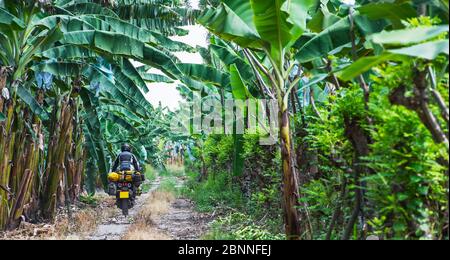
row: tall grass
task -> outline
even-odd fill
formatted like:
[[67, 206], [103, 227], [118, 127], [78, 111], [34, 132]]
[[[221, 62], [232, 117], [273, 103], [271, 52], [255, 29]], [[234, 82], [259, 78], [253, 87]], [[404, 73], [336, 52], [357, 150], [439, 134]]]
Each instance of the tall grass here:
[[176, 196], [180, 195], [180, 190], [177, 186], [177, 181], [175, 177], [168, 176], [163, 178], [158, 189], [158, 191], [169, 193], [170, 193]]
[[244, 204], [244, 199], [242, 193], [239, 188], [230, 184], [230, 177], [228, 173], [220, 173], [213, 176], [211, 174], [205, 182], [197, 183], [197, 175], [192, 173], [188, 175], [188, 182], [186, 186], [183, 190], [183, 194], [195, 202], [198, 210], [204, 212], [212, 212], [219, 208], [227, 207], [228, 208], [243, 208]]
[[173, 165], [167, 165], [165, 168], [165, 170], [162, 170], [160, 173], [161, 176], [166, 176], [181, 177], [185, 176], [185, 170], [183, 166]]
[[151, 183], [157, 179], [158, 173], [151, 165], [146, 165], [144, 174], [146, 179], [146, 180], [142, 185], [142, 191], [145, 193], [149, 192], [152, 186]]
[[154, 181], [156, 178], [158, 174], [158, 172], [150, 165], [146, 165], [144, 174], [147, 180], [150, 181]]

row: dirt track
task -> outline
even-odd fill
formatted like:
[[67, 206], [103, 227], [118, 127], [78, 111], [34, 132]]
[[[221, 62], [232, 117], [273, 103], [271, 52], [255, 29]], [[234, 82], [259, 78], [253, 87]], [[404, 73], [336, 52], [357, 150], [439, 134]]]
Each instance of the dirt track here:
[[[98, 202], [96, 206], [73, 207], [72, 212], [73, 217], [69, 219], [63, 208], [54, 223], [22, 223], [20, 228], [11, 232], [0, 233], [0, 239], [27, 240], [45, 240], [49, 239], [76, 240], [192, 240], [201, 239], [208, 230], [211, 216], [197, 212], [192, 202], [184, 198], [176, 198], [173, 193], [162, 191], [159, 187], [164, 178], [158, 176], [155, 181], [150, 183], [150, 191], [138, 197], [136, 206], [130, 210], [128, 218], [123, 216], [120, 209], [116, 208], [114, 198], [101, 192], [97, 193]], [[181, 188], [184, 183], [182, 178], [177, 178], [176, 188]]]
[[89, 240], [115, 240], [126, 239], [165, 240], [196, 240], [201, 238], [208, 229], [208, 223], [211, 221], [209, 216], [195, 211], [193, 203], [186, 199], [180, 198], [174, 198], [173, 195], [162, 193], [157, 190], [161, 182], [161, 178], [157, 178], [152, 184], [150, 191], [138, 198], [136, 206], [129, 211], [130, 215], [127, 217], [122, 216], [120, 211], [117, 208], [117, 214], [107, 219], [100, 224], [93, 233], [85, 238]]
[[200, 239], [205, 232], [208, 228], [208, 224], [210, 221], [210, 217], [207, 215], [199, 213], [194, 210], [194, 206], [189, 200], [183, 199], [176, 199], [171, 205], [169, 210], [167, 214], [163, 215], [156, 223], [157, 228], [161, 230], [170, 235], [172, 239], [179, 240], [195, 240]]

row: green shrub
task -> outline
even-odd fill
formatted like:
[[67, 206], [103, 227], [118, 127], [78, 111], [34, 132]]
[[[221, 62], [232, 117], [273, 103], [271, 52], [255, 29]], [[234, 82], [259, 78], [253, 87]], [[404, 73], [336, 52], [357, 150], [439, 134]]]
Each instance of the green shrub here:
[[160, 176], [167, 177], [182, 177], [185, 175], [185, 171], [184, 167], [175, 165], [168, 165], [170, 166], [166, 166], [165, 169], [161, 170], [159, 174]]
[[240, 213], [232, 213], [224, 217], [219, 218], [212, 223], [210, 231], [205, 235], [204, 239], [215, 240], [281, 240], [285, 239], [285, 235], [281, 233], [274, 234], [265, 227], [258, 224], [253, 220], [251, 216]]
[[146, 180], [150, 181], [150, 182], [155, 180], [157, 176], [157, 172], [154, 168], [149, 165], [148, 164], [145, 168], [145, 172], [144, 172]]
[[179, 189], [177, 186], [177, 181], [175, 177], [167, 177], [163, 178], [158, 189], [158, 190], [171, 193], [177, 196], [180, 192], [179, 193]]
[[223, 206], [234, 208], [240, 208], [243, 204], [243, 199], [242, 192], [235, 186], [230, 183], [230, 174], [222, 172], [211, 175], [209, 175], [206, 181], [199, 183], [192, 180], [198, 177], [195, 175], [190, 175], [191, 180], [188, 185], [184, 190], [184, 194], [196, 202], [197, 207], [200, 211], [209, 212], [214, 211], [216, 207]]
[[79, 200], [81, 202], [91, 206], [96, 206], [98, 205], [98, 201], [96, 197], [91, 195], [80, 195]]
[[[446, 217], [448, 210], [448, 176], [446, 172], [449, 168], [442, 165], [442, 158], [448, 158], [448, 153], [444, 145], [437, 145], [433, 140], [429, 131], [420, 120], [416, 112], [401, 106], [392, 105], [389, 100], [390, 93], [401, 85], [408, 86], [407, 95], [413, 95], [412, 85], [413, 64], [404, 63], [396, 66], [381, 65], [375, 70], [377, 74], [371, 77], [371, 94], [368, 112], [364, 107], [362, 90], [356, 85], [339, 91], [329, 102], [326, 107], [319, 107], [322, 118], [328, 119], [323, 121], [310, 120], [307, 137], [296, 141], [305, 142], [318, 151], [319, 156], [320, 174], [313, 180], [301, 187], [302, 201], [306, 203], [314, 226], [314, 238], [324, 238], [332, 215], [337, 205], [343, 211], [342, 216], [349, 216], [353, 208], [355, 196], [354, 192], [355, 184], [351, 175], [345, 173], [342, 167], [337, 167], [331, 159], [332, 154], [344, 166], [354, 166], [354, 149], [344, 133], [344, 117], [356, 118], [370, 138], [370, 154], [361, 162], [369, 169], [362, 177], [365, 202], [365, 214], [368, 231], [366, 235], [373, 234], [385, 239], [432, 239], [440, 238], [443, 229], [448, 223]], [[342, 199], [338, 196], [343, 177], [348, 178], [347, 192]], [[335, 235], [341, 232], [347, 220], [339, 217]], [[435, 103], [430, 102], [430, 107], [435, 115], [441, 113]], [[357, 229], [363, 227], [358, 218]], [[367, 116], [372, 119], [371, 124], [367, 124]], [[448, 94], [448, 86], [446, 90], [440, 92]]]

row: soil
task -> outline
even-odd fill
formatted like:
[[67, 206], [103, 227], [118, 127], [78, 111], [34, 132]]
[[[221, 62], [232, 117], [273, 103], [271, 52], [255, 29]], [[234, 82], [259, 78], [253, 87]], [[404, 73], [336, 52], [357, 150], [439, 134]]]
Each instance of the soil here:
[[[164, 177], [158, 176], [154, 182], [149, 182], [150, 190], [137, 198], [135, 206], [129, 210], [129, 217], [123, 216], [121, 210], [115, 206], [115, 199], [102, 192], [96, 193], [99, 200], [96, 207], [74, 207], [70, 221], [64, 209], [62, 209], [55, 223], [43, 223], [33, 224], [24, 222], [19, 229], [12, 232], [0, 233], [0, 239], [15, 240], [62, 240], [144, 240], [200, 240], [208, 231], [212, 219], [210, 215], [197, 212], [194, 205], [190, 200], [183, 198], [176, 198], [172, 193], [159, 190], [160, 184]], [[183, 187], [184, 181], [181, 176], [177, 181], [176, 188]]]
[[201, 238], [205, 233], [208, 229], [208, 225], [211, 221], [211, 217], [206, 214], [202, 214], [195, 211], [194, 206], [192, 202], [186, 199], [176, 199], [172, 204], [167, 214], [164, 215], [155, 223], [157, 228], [170, 235], [171, 238], [175, 240], [197, 240]]
[[[140, 228], [140, 233], [147, 232], [147, 234], [141, 234], [137, 237], [131, 235], [131, 239], [150, 239], [195, 240], [200, 239], [207, 232], [209, 224], [212, 220], [210, 216], [206, 214], [199, 213], [195, 210], [195, 206], [190, 200], [182, 198], [178, 198], [171, 202], [166, 212], [158, 216], [153, 216], [145, 228]], [[133, 225], [137, 225], [136, 220], [138, 216], [142, 217], [144, 207], [151, 207], [160, 201], [153, 201], [151, 194], [156, 192], [161, 182], [161, 177], [152, 183], [152, 187], [149, 192], [138, 198], [135, 206], [130, 211], [128, 217], [124, 217], [117, 208], [117, 214], [107, 219], [97, 227], [96, 231], [91, 235], [86, 238], [89, 240], [119, 240], [125, 237], [130, 238], [127, 233]]]

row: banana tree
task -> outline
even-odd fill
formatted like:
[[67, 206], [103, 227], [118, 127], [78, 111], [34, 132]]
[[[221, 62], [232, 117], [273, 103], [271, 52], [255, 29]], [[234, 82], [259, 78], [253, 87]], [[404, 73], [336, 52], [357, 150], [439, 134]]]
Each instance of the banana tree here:
[[[53, 218], [59, 197], [58, 190], [67, 191], [64, 187], [58, 188], [62, 179], [73, 183], [72, 194], [64, 197], [76, 197], [80, 184], [79, 176], [84, 166], [72, 167], [74, 161], [79, 161], [87, 155], [95, 157], [89, 160], [91, 166], [95, 163], [104, 177], [108, 169], [108, 157], [105, 151], [104, 129], [101, 122], [110, 121], [130, 127], [130, 120], [137, 127], [140, 121], [131, 119], [120, 109], [125, 109], [143, 120], [150, 119], [152, 111], [143, 93], [148, 91], [145, 80], [132, 64], [133, 59], [167, 72], [170, 77], [181, 73], [175, 66], [170, 50], [193, 50], [184, 44], [170, 40], [155, 28], [165, 24], [155, 23], [151, 31], [136, 25], [142, 23], [130, 11], [126, 21], [119, 18], [134, 8], [126, 1], [114, 6], [114, 11], [100, 6], [101, 1], [39, 1], [24, 1], [20, 2], [5, 0], [0, 8], [0, 89], [2, 94], [0, 100], [0, 125], [2, 132], [0, 139], [0, 148], [3, 157], [0, 166], [1, 189], [0, 228], [4, 228], [8, 221], [15, 226], [23, 213], [23, 207], [33, 196], [38, 202], [40, 193], [42, 208], [46, 217]], [[189, 11], [180, 9], [175, 12], [176, 3], [169, 8], [161, 3], [160, 8], [169, 14], [165, 19], [173, 21], [171, 27], [188, 23], [192, 18], [182, 20], [180, 13]], [[35, 82], [36, 75], [54, 77], [42, 90]], [[109, 72], [97, 64], [100, 56], [111, 65]], [[148, 1], [140, 10], [150, 10], [154, 1]], [[37, 176], [38, 168], [46, 167], [44, 176]], [[108, 107], [99, 107], [102, 102], [116, 101]], [[19, 162], [23, 154], [27, 155], [25, 163]], [[128, 47], [116, 45], [127, 41]], [[85, 146], [89, 148], [88, 154], [83, 151]], [[69, 169], [67, 176], [62, 169]], [[39, 178], [45, 181], [41, 187]], [[119, 9], [123, 11], [121, 15], [117, 13]]]
[[[377, 56], [373, 56], [363, 57], [353, 64], [338, 72], [338, 76], [344, 80], [351, 80], [370, 70], [380, 64], [385, 62], [408, 63], [423, 61], [427, 63], [427, 68], [415, 71], [415, 78], [414, 82], [415, 86], [415, 97], [406, 97], [404, 86], [394, 90], [391, 96], [391, 102], [395, 104], [402, 105], [417, 112], [419, 117], [423, 123], [429, 130], [433, 138], [436, 143], [442, 143], [449, 149], [448, 133], [446, 134], [439, 122], [439, 120], [433, 113], [429, 107], [429, 102], [427, 96], [431, 93], [440, 108], [443, 119], [448, 123], [448, 108], [441, 95], [436, 89], [436, 85], [440, 78], [436, 79], [435, 69], [445, 71], [448, 65], [440, 66], [438, 61], [434, 67], [432, 61], [441, 55], [449, 56], [448, 25], [437, 25], [435, 26], [427, 26], [403, 29], [401, 30], [387, 31], [372, 35], [370, 39], [373, 43], [383, 45], [384, 52]], [[431, 84], [426, 82], [426, 76], [430, 79]]]
[[[307, 19], [310, 17], [309, 12], [317, 3], [317, 1], [292, 1], [274, 0], [262, 1], [230, 0], [221, 2], [218, 8], [207, 10], [198, 21], [214, 34], [225, 40], [233, 41], [241, 47], [252, 66], [270, 87], [268, 90], [271, 96], [276, 98], [279, 110], [279, 125], [283, 175], [283, 199], [285, 227], [287, 238], [299, 240], [301, 233], [297, 208], [299, 204], [299, 194], [298, 177], [295, 169], [290, 118], [288, 106], [289, 102], [289, 96], [294, 88], [300, 82], [300, 76], [290, 81], [289, 76], [294, 67], [292, 47], [305, 31]], [[264, 62], [263, 58], [269, 61]]]
[[32, 197], [37, 198], [39, 193], [36, 188], [39, 169], [41, 165], [43, 156], [43, 126], [42, 121], [46, 121], [50, 118], [43, 106], [44, 99], [43, 90], [38, 90], [34, 96], [30, 89], [33, 81], [28, 79], [30, 75], [28, 69], [34, 61], [36, 54], [50, 47], [60, 38], [62, 34], [58, 27], [51, 27], [35, 26], [32, 20], [39, 13], [42, 6], [32, 1], [23, 1], [19, 2], [5, 1], [0, 9], [0, 65], [2, 72], [1, 87], [2, 95], [0, 103], [0, 113], [5, 114], [5, 120], [1, 124], [2, 134], [0, 134], [0, 147], [2, 158], [0, 165], [0, 184], [4, 187], [9, 187], [14, 194], [14, 198], [7, 198], [10, 196], [4, 190], [0, 190], [0, 195], [2, 202], [0, 206], [0, 228], [4, 228], [6, 225], [14, 227], [17, 221], [24, 212], [24, 206]]
[[[400, 20], [406, 17], [413, 17], [416, 11], [407, 4], [382, 4], [384, 9], [390, 9], [394, 12], [400, 10], [404, 11], [386, 18], [380, 15], [381, 5], [369, 5], [361, 7], [357, 13], [342, 11], [340, 4], [324, 1], [223, 1], [218, 7], [209, 9], [199, 18], [199, 22], [223, 40], [232, 41], [242, 48], [238, 52], [242, 53], [251, 69], [244, 68], [239, 60], [230, 55], [230, 48], [215, 46], [211, 48], [213, 52], [225, 55], [229, 66], [235, 61], [241, 72], [250, 72], [250, 77], [249, 86], [258, 86], [259, 97], [269, 97], [277, 100], [279, 110], [280, 136], [280, 142], [283, 161], [283, 174], [286, 230], [288, 237], [297, 238], [300, 231], [296, 209], [298, 205], [298, 182], [294, 157], [289, 109], [289, 103], [296, 104], [295, 99], [290, 100], [291, 92], [305, 93], [304, 89], [312, 84], [307, 84], [300, 90], [296, 90], [302, 78], [301, 72], [307, 68], [298, 69], [299, 62], [309, 68], [322, 66], [321, 59], [330, 53], [336, 53], [348, 48], [358, 39], [358, 47], [363, 46], [365, 36], [378, 32], [390, 24], [401, 27]], [[313, 78], [311, 82], [328, 78], [326, 73]], [[351, 30], [357, 30], [361, 37], [357, 38], [352, 37]], [[330, 8], [334, 8], [335, 14], [331, 13]], [[366, 15], [371, 14], [371, 21]]]
[[[167, 36], [172, 35], [185, 35], [189, 32], [181, 27], [188, 25], [192, 25], [199, 11], [186, 8], [186, 0], [143, 0], [135, 1], [121, 0], [115, 1], [93, 0], [85, 1], [57, 0], [54, 4], [58, 7], [55, 11], [61, 13], [68, 12], [80, 15], [83, 14], [94, 14], [110, 16], [130, 23], [140, 28], [153, 31], [157, 31], [162, 34]], [[189, 49], [191, 47], [185, 46]]]
[[[243, 106], [238, 109], [243, 114], [235, 117], [225, 109], [222, 114], [222, 118], [233, 118], [233, 125], [224, 125], [223, 133], [232, 133], [234, 141], [233, 154], [233, 175], [242, 177], [244, 167], [243, 148], [243, 134], [233, 130], [238, 128], [238, 121], [248, 122], [247, 105], [245, 105], [245, 100], [260, 96], [264, 98], [264, 86], [260, 85], [261, 81], [258, 81], [250, 65], [242, 52], [235, 50], [231, 44], [211, 35], [210, 40], [211, 44], [206, 48], [200, 48], [200, 52], [205, 64], [179, 64], [178, 66], [182, 72], [193, 80], [201, 82], [206, 86], [201, 92], [201, 97], [207, 97], [211, 86], [217, 90], [214, 95], [218, 94], [220, 97], [220, 102], [223, 108], [227, 106], [227, 101], [232, 98], [242, 100]], [[192, 102], [193, 92], [199, 93], [199, 89], [191, 85], [192, 81], [188, 82], [184, 81], [185, 86], [179, 86], [179, 90], [186, 98], [188, 102]], [[190, 118], [194, 122], [201, 122], [205, 115], [201, 115], [201, 118]], [[199, 135], [196, 139], [203, 139], [206, 135]], [[202, 174], [202, 179], [206, 178], [206, 174], [204, 170]], [[195, 116], [200, 117], [200, 115]]]
[[[321, 5], [321, 11], [307, 25], [314, 33], [298, 41], [295, 46], [299, 51], [296, 58], [301, 62], [314, 62], [319, 58], [326, 59], [330, 54], [338, 58], [339, 66], [331, 66], [325, 62], [323, 66], [328, 67], [328, 71], [333, 78], [336, 85], [346, 86], [352, 81], [360, 85], [364, 94], [365, 110], [369, 110], [370, 87], [365, 81], [370, 80], [368, 71], [372, 74], [377, 75], [373, 68], [382, 63], [388, 63], [393, 64], [421, 62], [419, 58], [426, 60], [432, 60], [441, 54], [448, 54], [448, 40], [445, 39], [445, 35], [448, 30], [448, 25], [440, 26], [421, 26], [417, 28], [407, 28], [411, 22], [417, 20], [417, 9], [422, 10], [424, 5], [431, 6], [437, 2], [424, 3], [415, 5], [412, 1], [385, 3], [367, 3], [363, 1], [356, 1], [355, 5], [345, 6], [345, 16], [332, 14], [328, 11], [329, 5]], [[424, 81], [417, 78], [413, 84], [421, 86], [413, 92], [420, 93], [413, 98], [403, 96], [405, 88], [400, 88], [400, 91], [393, 91], [391, 98], [392, 103], [406, 106], [416, 111], [419, 116], [429, 130], [437, 143], [444, 143], [448, 147], [448, 135], [446, 136], [438, 121], [428, 107]], [[370, 171], [366, 168], [357, 166], [355, 172], [356, 194], [354, 210], [342, 237], [344, 240], [349, 238], [359, 215], [364, 219], [364, 213], [359, 209], [364, 207], [363, 189], [363, 185], [359, 180], [362, 175]], [[370, 151], [370, 133], [361, 131], [363, 139], [355, 142], [355, 136], [348, 136], [354, 147], [356, 160], [365, 157]], [[366, 122], [369, 126], [373, 123], [369, 116], [365, 118], [348, 118], [345, 123], [346, 129], [353, 129], [353, 133]], [[448, 109], [438, 92], [434, 89], [433, 94], [438, 102], [445, 119]], [[427, 73], [417, 73], [423, 77]], [[430, 13], [435, 11], [430, 8]]]

